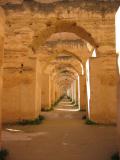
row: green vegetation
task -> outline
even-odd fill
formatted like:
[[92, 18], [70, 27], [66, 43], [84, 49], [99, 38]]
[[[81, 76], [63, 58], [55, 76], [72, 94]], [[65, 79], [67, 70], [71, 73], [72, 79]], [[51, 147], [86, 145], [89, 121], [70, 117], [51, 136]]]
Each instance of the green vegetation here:
[[18, 125], [37, 125], [41, 124], [44, 119], [45, 119], [44, 116], [40, 115], [35, 119], [33, 120], [27, 120], [23, 119], [23, 120], [17, 122]]
[[119, 153], [115, 153], [111, 158], [111, 160], [120, 160]]
[[97, 123], [87, 118], [85, 122], [85, 124], [90, 125], [97, 125]]
[[1, 149], [0, 152], [0, 160], [5, 160], [8, 155], [8, 151], [5, 149]]

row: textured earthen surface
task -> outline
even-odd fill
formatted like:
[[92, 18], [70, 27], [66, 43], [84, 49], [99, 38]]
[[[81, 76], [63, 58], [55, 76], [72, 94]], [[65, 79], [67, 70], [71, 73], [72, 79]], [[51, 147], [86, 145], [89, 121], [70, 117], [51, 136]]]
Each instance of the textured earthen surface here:
[[[111, 56], [111, 54], [115, 54], [115, 14], [119, 5], [119, 1], [96, 1], [94, 0], [89, 2], [87, 1], [46, 1], [46, 4], [42, 1], [12, 0], [12, 1], [9, 0], [5, 1], [1, 1], [0, 3], [5, 13], [6, 19], [5, 34], [4, 57], [4, 87], [7, 91], [9, 87], [18, 87], [25, 82], [33, 86], [32, 79], [34, 79], [33, 75], [36, 75], [35, 70], [31, 68], [29, 62], [31, 58], [35, 58], [41, 61], [39, 66], [43, 73], [50, 75], [55, 83], [63, 88], [68, 87], [76, 77], [85, 74], [85, 63], [92, 55], [93, 50], [96, 49], [97, 57], [102, 57]], [[35, 95], [31, 97], [36, 104], [39, 101], [38, 98], [34, 100], [37, 92], [34, 92]], [[57, 100], [60, 94], [60, 90], [58, 91], [53, 91], [58, 95]], [[40, 78], [34, 83], [40, 84], [41, 82]], [[39, 85], [39, 88], [42, 93], [47, 91], [43, 89], [43, 91]], [[46, 105], [50, 106], [52, 103], [49, 97], [49, 103]], [[8, 106], [11, 105], [11, 101], [9, 101]], [[112, 59], [111, 62], [105, 65], [111, 65]], [[106, 85], [109, 83], [106, 79]], [[49, 86], [47, 90], [51, 90]], [[108, 73], [112, 71], [107, 70]], [[15, 82], [13, 84], [13, 78]], [[17, 99], [15, 103], [18, 103]], [[41, 104], [44, 106], [46, 104]], [[98, 65], [102, 65], [102, 63]]]
[[[115, 29], [115, 15], [120, 4], [120, 0], [89, 0], [27, 0], [0, 0], [0, 79], [0, 92], [2, 99], [2, 116], [3, 122], [11, 122], [23, 119], [32, 119], [37, 117], [41, 112], [41, 108], [46, 109], [44, 108], [50, 109], [52, 105], [56, 103], [62, 95], [69, 91], [70, 98], [77, 104], [81, 104], [81, 109], [87, 108], [87, 112], [94, 121], [102, 123], [116, 123], [117, 111], [117, 82], [118, 71], [116, 62]], [[86, 62], [90, 59], [90, 68], [87, 68], [90, 72], [86, 78]], [[88, 94], [86, 93], [89, 87], [90, 89], [90, 101], [86, 102]], [[87, 85], [89, 81], [90, 86]], [[1, 93], [3, 87], [3, 93]], [[2, 78], [3, 80], [3, 86], [2, 83]]]
[[[90, 61], [90, 109], [91, 119], [99, 123], [116, 123], [117, 119], [117, 96], [118, 78], [117, 67], [116, 60], [116, 56], [114, 57], [110, 57], [102, 58], [102, 57], [94, 59], [95, 58], [91, 58]], [[110, 66], [109, 64], [110, 62]], [[105, 74], [106, 73], [108, 74]]]
[[[111, 126], [89, 126], [84, 124], [83, 120], [81, 120], [82, 114], [78, 112], [67, 112], [63, 110], [66, 109], [70, 109], [74, 110], [73, 106], [69, 107], [70, 103], [68, 102], [62, 101], [56, 109], [63, 109], [62, 111], [55, 111], [47, 113], [43, 113], [46, 118], [42, 125], [34, 127], [29, 126], [23, 127], [18, 126], [6, 127], [3, 131], [3, 141], [4, 147], [10, 151], [9, 160], [21, 160], [21, 154], [23, 160], [34, 160], [32, 159], [40, 160], [38, 159], [45, 160], [47, 159], [52, 160], [56, 160], [56, 156], [58, 160], [64, 159], [63, 160], [69, 159], [70, 160], [77, 160], [82, 159], [86, 160], [90, 159], [97, 160], [109, 160], [114, 153], [117, 152], [117, 147], [116, 143], [117, 139], [116, 128]], [[11, 131], [8, 129], [12, 129]], [[14, 136], [13, 134], [14, 131]]]

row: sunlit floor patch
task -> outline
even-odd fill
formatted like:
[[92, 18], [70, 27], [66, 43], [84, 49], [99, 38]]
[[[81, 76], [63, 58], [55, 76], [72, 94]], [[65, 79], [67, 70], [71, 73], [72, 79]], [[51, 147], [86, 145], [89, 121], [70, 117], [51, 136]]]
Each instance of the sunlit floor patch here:
[[54, 110], [63, 111], [71, 112], [75, 112], [79, 111], [79, 107], [78, 109], [66, 109], [62, 108], [64, 109], [60, 108], [62, 109], [59, 108]]
[[22, 132], [24, 131], [20, 130], [10, 128], [6, 128], [6, 131], [17, 133], [15, 132]]
[[75, 104], [74, 104], [70, 101], [67, 99], [63, 99], [57, 106], [55, 110], [60, 111], [72, 112], [76, 112], [80, 110], [80, 107]]
[[31, 141], [34, 137], [43, 136], [47, 135], [49, 133], [45, 132], [41, 132], [31, 133], [26, 133], [24, 132], [20, 133], [20, 132], [12, 134], [14, 133], [12, 132], [3, 131], [2, 134], [2, 141]]
[[[116, 128], [112, 126], [109, 127], [105, 126], [97, 126], [92, 127], [85, 124], [81, 117], [87, 113], [83, 112], [76, 112], [79, 110], [77, 106], [76, 107], [70, 107], [58, 104], [54, 109], [54, 110], [50, 112], [46, 112], [42, 113], [45, 117], [45, 121], [42, 125], [32, 126], [17, 126], [19, 125], [11, 126], [4, 126], [2, 134], [2, 141], [3, 147], [9, 151], [10, 155], [9, 160], [47, 160], [90, 160], [107, 160], [111, 158], [112, 153], [116, 153], [118, 148], [116, 144], [117, 139], [116, 138]], [[24, 132], [13, 132], [17, 130], [21, 130]]]

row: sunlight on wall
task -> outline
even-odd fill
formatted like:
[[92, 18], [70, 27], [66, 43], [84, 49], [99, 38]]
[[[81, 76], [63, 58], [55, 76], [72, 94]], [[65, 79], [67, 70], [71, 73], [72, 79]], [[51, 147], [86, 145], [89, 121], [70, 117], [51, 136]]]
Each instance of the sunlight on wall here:
[[95, 48], [92, 54], [92, 57], [97, 57], [96, 52]]
[[73, 93], [75, 104], [76, 102], [76, 81], [75, 79], [73, 83], [74, 93]]
[[89, 59], [86, 63], [86, 81], [87, 85], [86, 83], [87, 87], [87, 94], [88, 108], [88, 116], [90, 119], [90, 76], [89, 63]]
[[81, 65], [82, 71], [82, 75], [84, 75], [84, 68], [82, 64]]
[[119, 53], [120, 53], [120, 6], [116, 14], [115, 18], [115, 22], [116, 36], [116, 52]]
[[80, 105], [80, 78], [78, 74], [78, 104], [79, 110], [81, 108]]
[[74, 101], [74, 88], [73, 84], [74, 86], [73, 82], [71, 86], [72, 96], [72, 101]]
[[68, 88], [67, 91], [67, 96], [70, 97], [71, 97], [71, 88]]
[[[116, 14], [115, 19], [115, 23], [116, 37], [116, 52], [118, 55], [118, 62], [119, 76], [120, 74], [120, 6]], [[120, 140], [120, 115], [119, 117], [120, 111], [120, 103], [119, 102], [120, 102], [118, 99], [118, 122], [117, 124], [118, 128], [118, 132], [119, 138]], [[118, 98], [119, 100], [120, 98], [120, 81], [119, 79], [118, 92]], [[120, 153], [120, 141], [119, 139], [118, 141], [119, 145], [118, 143], [119, 149], [119, 155]]]
[[116, 52], [118, 55], [118, 60], [119, 72], [120, 74], [120, 6], [116, 14], [115, 18], [115, 22], [116, 36]]

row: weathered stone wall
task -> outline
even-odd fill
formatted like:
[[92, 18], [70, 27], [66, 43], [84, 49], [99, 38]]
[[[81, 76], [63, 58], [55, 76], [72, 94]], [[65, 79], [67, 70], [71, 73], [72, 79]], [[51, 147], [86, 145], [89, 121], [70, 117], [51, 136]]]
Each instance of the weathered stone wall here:
[[55, 83], [53, 79], [51, 79], [51, 104], [54, 105], [55, 101]]
[[1, 100], [2, 95], [3, 81], [3, 68], [4, 54], [4, 45], [5, 31], [4, 32], [5, 28], [5, 17], [3, 9], [0, 7], [0, 149], [1, 147], [1, 124], [2, 120], [1, 115], [1, 111], [2, 107], [1, 102], [2, 98]]
[[118, 112], [117, 116], [118, 116], [117, 120], [118, 132], [118, 138], [119, 152], [120, 155], [120, 6], [118, 10], [119, 11], [117, 11], [115, 19], [116, 29], [116, 46], [117, 60], [119, 74], [119, 78], [118, 89], [118, 103], [117, 108], [118, 106], [117, 110]]
[[77, 94], [75, 93], [77, 93], [76, 88], [77, 90], [76, 85], [76, 80], [74, 80], [73, 83], [73, 99], [76, 104], [76, 98]]
[[44, 74], [41, 74], [41, 107], [44, 109], [49, 109], [51, 106], [51, 79], [50, 75], [46, 74], [42, 73]]
[[38, 105], [36, 93], [37, 91], [36, 84], [37, 79], [36, 78], [36, 73], [37, 66], [36, 59], [27, 60], [29, 61], [24, 64], [28, 66], [26, 68], [25, 65], [23, 71], [22, 68], [18, 69], [15, 72], [15, 68], [9, 68], [4, 70], [4, 80], [3, 85], [2, 104], [2, 117], [3, 123], [10, 122], [12, 122], [24, 119], [33, 119], [38, 116], [39, 112], [38, 106], [39, 108], [40, 106]]
[[55, 88], [55, 101], [56, 103], [59, 99], [61, 95], [60, 94], [60, 89], [58, 85], [56, 83]]
[[[20, 45], [23, 40], [20, 35], [21, 32], [22, 34], [26, 32], [28, 34], [33, 32], [34, 36], [33, 44], [31, 44], [34, 49], [37, 48], [34, 46], [40, 46], [41, 43], [45, 43], [46, 39], [50, 37], [53, 34], [57, 32], [71, 32], [75, 33], [96, 47], [99, 54], [113, 53], [115, 50], [115, 41], [114, 43], [115, 35], [114, 28], [115, 12], [118, 5], [118, 2], [114, 3], [114, 7], [113, 8], [113, 3], [108, 3], [110, 2], [105, 3], [97, 2], [99, 3], [91, 2], [78, 1], [73, 3], [68, 2], [64, 4], [64, 2], [54, 6], [52, 3], [50, 7], [49, 5], [50, 10], [49, 11], [47, 5], [43, 6], [37, 3], [28, 2], [24, 2], [24, 5], [8, 5], [4, 6], [6, 12], [7, 18], [7, 39], [14, 40], [16, 43], [18, 38], [19, 40]], [[32, 6], [33, 9], [31, 9], [31, 4]], [[76, 23], [71, 23], [71, 22], [75, 22]], [[66, 24], [63, 23], [66, 22]]]
[[102, 57], [94, 58], [90, 58], [90, 118], [94, 121], [95, 121], [99, 123], [116, 123], [117, 121], [117, 87], [118, 77], [116, 60], [116, 56]]
[[37, 117], [39, 113], [40, 115], [41, 109], [41, 82], [42, 84], [41, 79], [41, 66], [40, 61], [36, 59], [36, 64], [37, 62], [36, 67], [36, 96], [35, 94], [36, 102], [35, 109], [36, 111], [35, 112]]
[[79, 99], [78, 94], [78, 78], [76, 81], [76, 103], [78, 106], [78, 97]]
[[[90, 59], [90, 94], [91, 92], [90, 101], [90, 115], [92, 119], [99, 122], [108, 123], [116, 122], [116, 73], [116, 58], [110, 56], [113, 52], [115, 56], [115, 30], [114, 32], [115, 24], [114, 22], [115, 18], [115, 13], [119, 4], [119, 1], [103, 2], [99, 2], [95, 0], [87, 1], [89, 0], [80, 0], [58, 2], [49, 4], [43, 4], [44, 0], [32, 0], [28, 1], [24, 0], [0, 0], [0, 5], [2, 5], [5, 11], [6, 17], [6, 36], [5, 40], [4, 83], [3, 104], [3, 121], [6, 122], [15, 121], [19, 119], [36, 117], [40, 112], [41, 106], [49, 109], [54, 100], [57, 101], [62, 94], [60, 86], [55, 84], [55, 95], [52, 95], [53, 93], [50, 76], [46, 74], [42, 74], [41, 66], [38, 61], [34, 59], [30, 60], [29, 57], [33, 57], [39, 59], [47, 64], [52, 63], [49, 65], [49, 70], [56, 69], [56, 73], [62, 68], [71, 68], [79, 73], [81, 69], [80, 63], [78, 63], [78, 59], [81, 64], [86, 62], [87, 59], [91, 56], [91, 52], [94, 47], [96, 49], [98, 58], [94, 59], [95, 58]], [[54, 49], [45, 42], [52, 37], [57, 33], [61, 33], [62, 32], [65, 37], [65, 32], [73, 33], [79, 38], [79, 46], [77, 42], [73, 43], [69, 43], [71, 37], [67, 36], [67, 45], [55, 45]], [[67, 64], [63, 59], [60, 61], [49, 61], [55, 59], [54, 52], [62, 52], [66, 49], [70, 53], [74, 55], [74, 58], [70, 62], [67, 58]], [[86, 104], [85, 79], [81, 77], [80, 81], [81, 85], [81, 106], [85, 106]], [[1, 49], [0, 60], [0, 64], [2, 67], [4, 36], [0, 36], [0, 45]], [[72, 99], [76, 101], [77, 93], [74, 86], [72, 86]], [[4, 28], [0, 25], [0, 35], [3, 32]], [[22, 62], [26, 66], [25, 71], [21, 66]], [[55, 38], [55, 44], [59, 43], [59, 35], [57, 40]], [[29, 66], [27, 65], [33, 61], [35, 61]], [[0, 23], [3, 23], [2, 17]], [[23, 69], [20, 73], [17, 71]], [[101, 57], [103, 56], [109, 56], [107, 57]]]
[[81, 75], [80, 78], [80, 106], [81, 110], [86, 110], [87, 106], [87, 94], [86, 83], [86, 79], [85, 75]]

